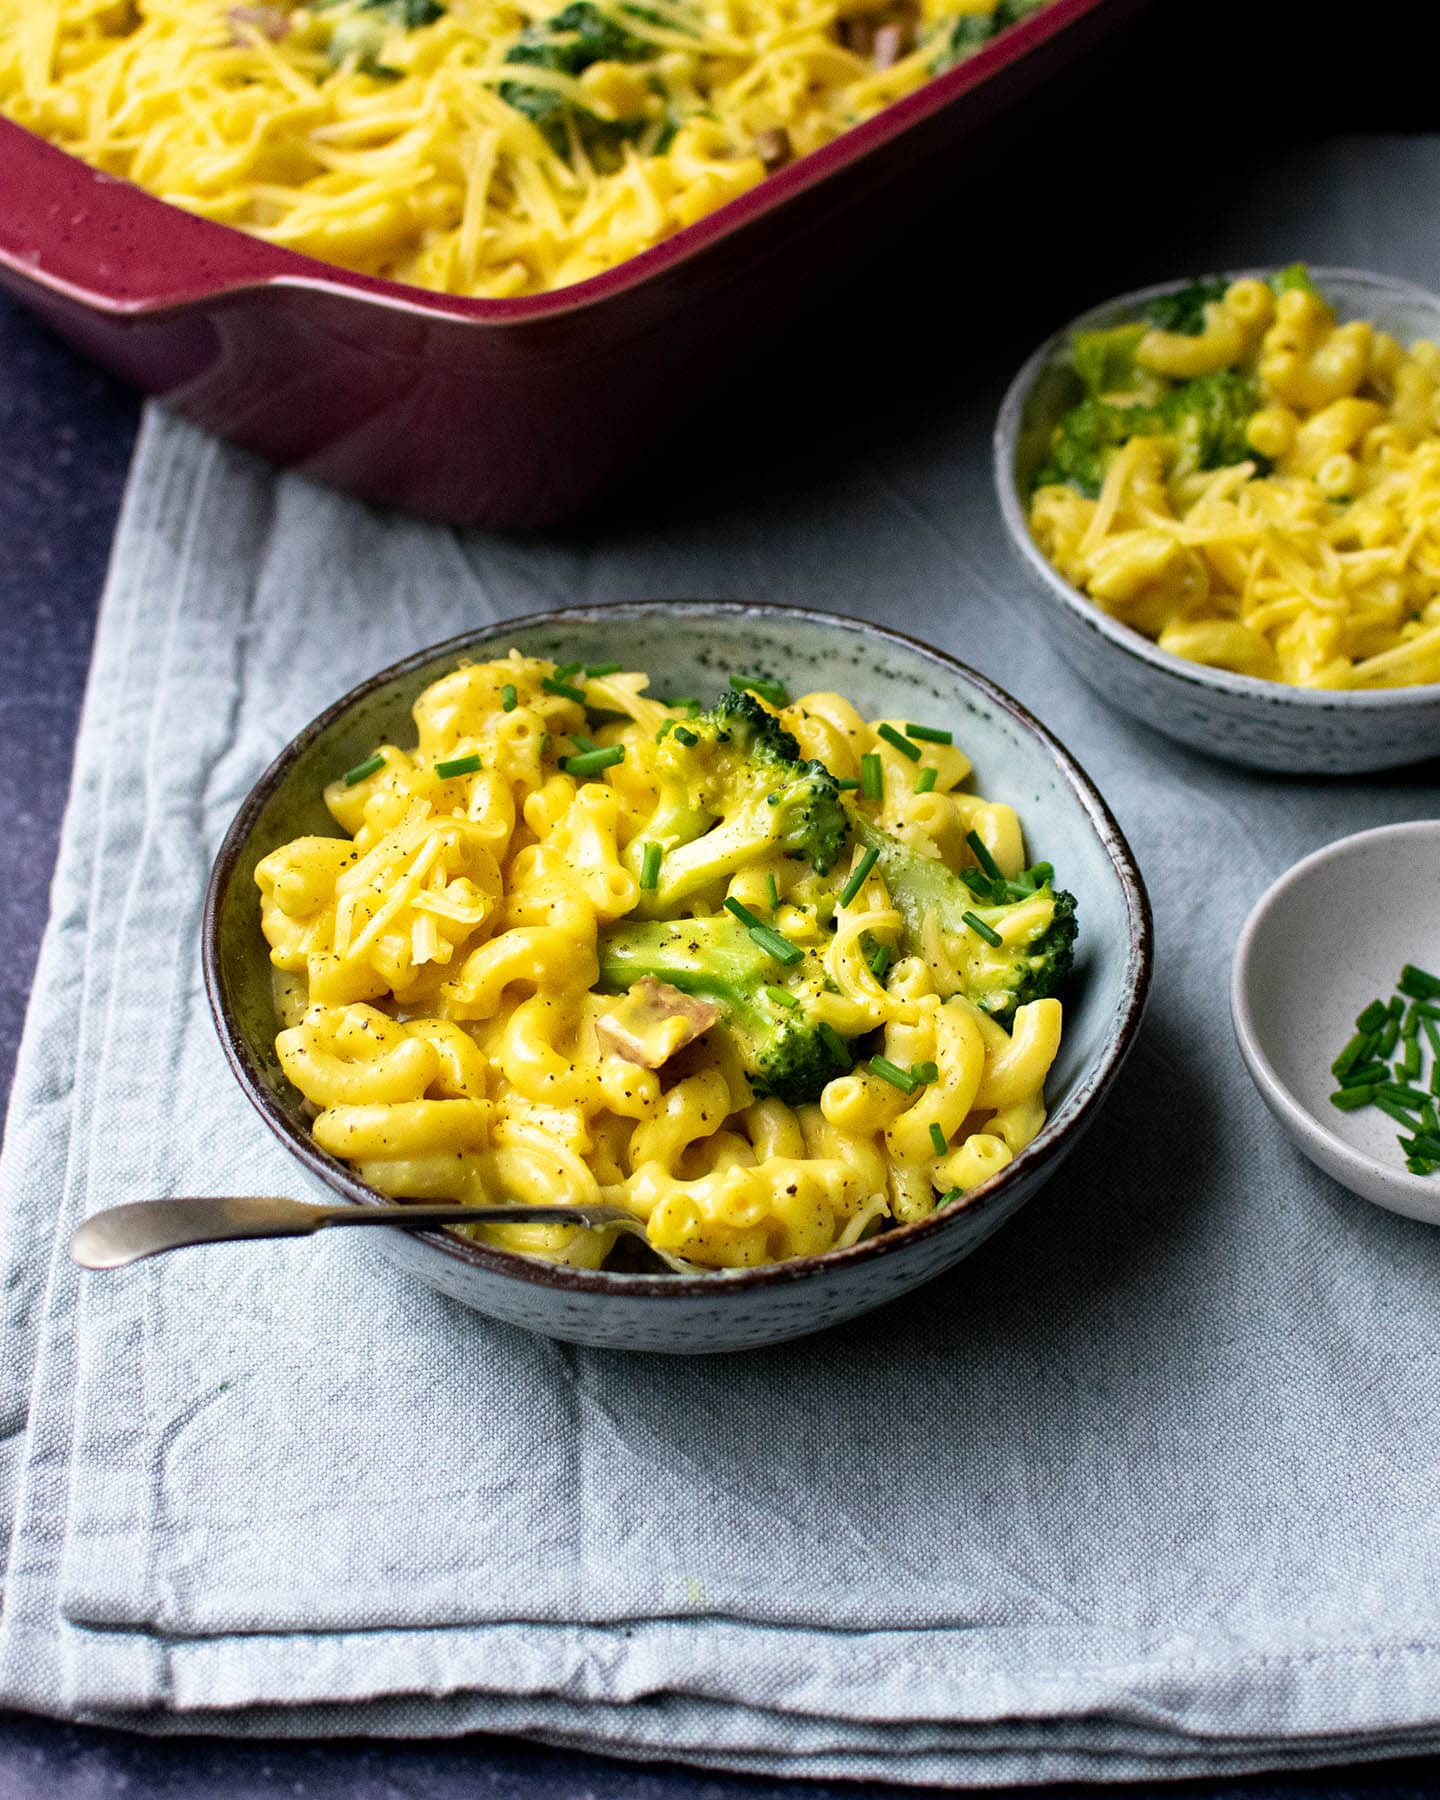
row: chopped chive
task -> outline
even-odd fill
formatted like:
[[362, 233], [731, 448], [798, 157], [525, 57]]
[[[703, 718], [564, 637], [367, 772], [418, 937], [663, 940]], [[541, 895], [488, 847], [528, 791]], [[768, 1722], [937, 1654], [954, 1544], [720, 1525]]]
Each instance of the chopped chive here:
[[962, 1198], [962, 1189], [957, 1186], [950, 1189], [937, 1201], [937, 1208], [943, 1207]]
[[853, 1060], [848, 1044], [833, 1026], [823, 1020], [817, 1028], [817, 1033], [830, 1051], [838, 1067], [847, 1071], [851, 1068]]
[[682, 725], [676, 725], [674, 731], [675, 740], [686, 747], [694, 747], [699, 741], [698, 735]]
[[553, 672], [556, 678], [567, 681], [581, 670], [583, 664], [578, 660], [555, 665]]
[[1425, 1105], [1429, 1097], [1425, 1092], [1400, 1083], [1392, 1082], [1381, 1082], [1378, 1088], [1379, 1093], [1394, 1100], [1398, 1103], [1417, 1110]]
[[1423, 1176], [1428, 1176], [1440, 1167], [1440, 1162], [1410, 1156], [1406, 1161], [1406, 1167], [1412, 1173]]
[[355, 785], [381, 770], [385, 764], [385, 757], [377, 750], [368, 758], [344, 772], [341, 778], [346, 787]]
[[788, 703], [788, 693], [782, 682], [761, 675], [733, 674], [728, 678], [731, 688], [738, 692], [752, 691], [773, 706], [782, 707]]
[[803, 950], [766, 925], [740, 901], [730, 896], [724, 901], [725, 908], [745, 925], [753, 942], [783, 964], [789, 966], [803, 960]]
[[789, 1009], [794, 1009], [798, 1007], [799, 1003], [797, 998], [784, 989], [773, 985], [765, 985], [763, 991], [774, 1003]]
[[1422, 1020], [1440, 1020], [1440, 1008], [1435, 1007], [1418, 1000], [1412, 1002], [1410, 1009], [1411, 1015]]
[[515, 710], [518, 703], [518, 697], [516, 687], [511, 683], [506, 682], [501, 689], [501, 698], [502, 710], [507, 713]]
[[1430, 1085], [1430, 1091], [1433, 1095], [1440, 1096], [1440, 1055], [1438, 1055], [1432, 1066]]
[[1422, 1017], [1420, 1022], [1424, 1031], [1434, 1057], [1440, 1058], [1440, 1030], [1435, 1023], [1427, 1017]]
[[991, 852], [975, 830], [971, 829], [966, 835], [966, 841], [976, 858], [978, 863], [985, 874], [995, 881], [1001, 881], [1005, 879]]
[[1370, 1104], [1375, 1101], [1376, 1089], [1373, 1084], [1359, 1086], [1344, 1087], [1330, 1095], [1330, 1104], [1342, 1111], [1353, 1111]]
[[1392, 997], [1388, 1004], [1388, 1012], [1391, 1018], [1401, 1019], [1405, 1011], [1405, 1002], [1401, 996], [1397, 995]]
[[868, 963], [871, 972], [879, 982], [883, 984], [893, 958], [894, 952], [889, 946], [882, 944], [877, 946]]
[[922, 753], [919, 748], [888, 723], [882, 723], [876, 728], [877, 736], [904, 755], [909, 760], [919, 762]]
[[577, 750], [583, 753], [592, 751], [598, 747], [595, 741], [582, 733], [569, 733], [570, 739]]
[[1420, 1076], [1422, 1064], [1422, 1059], [1418, 1038], [1402, 1038], [1404, 1049], [1403, 1055], [1396, 1069], [1404, 1080], [1412, 1080]]
[[625, 746], [617, 745], [588, 751], [562, 759], [560, 767], [576, 777], [587, 777], [601, 772], [623, 761], [625, 757]]
[[878, 851], [873, 845], [865, 851], [840, 894], [840, 903], [842, 907], [848, 907], [859, 893], [875, 864], [878, 859]]
[[936, 785], [937, 771], [933, 766], [927, 766], [920, 771], [915, 781], [914, 794], [919, 795], [931, 792]]
[[932, 1060], [913, 1064], [910, 1072], [917, 1081], [923, 1085], [929, 1084], [938, 1080], [939, 1076], [938, 1064]]
[[1388, 1066], [1384, 1062], [1374, 1061], [1354, 1065], [1338, 1078], [1340, 1087], [1346, 1088], [1388, 1081], [1390, 1072]]
[[657, 744], [663, 741], [667, 734], [675, 728], [675, 721], [667, 718], [661, 725], [655, 734], [655, 740]]
[[953, 744], [953, 736], [950, 730], [933, 728], [912, 723], [907, 723], [904, 729], [907, 737], [924, 742], [947, 745]]
[[1343, 1075], [1363, 1057], [1368, 1056], [1369, 1050], [1373, 1042], [1373, 1034], [1358, 1030], [1347, 1043], [1331, 1066], [1331, 1072], [1338, 1077]]
[[467, 755], [435, 762], [434, 773], [444, 780], [478, 771], [481, 767], [481, 758], [476, 752]]
[[612, 661], [591, 665], [586, 665], [585, 672], [587, 679], [600, 679], [620, 672], [623, 665], [616, 661]]
[[1003, 943], [1002, 936], [972, 911], [967, 911], [961, 914], [963, 922], [992, 947], [1000, 947]]
[[938, 1123], [932, 1122], [929, 1128], [931, 1142], [937, 1156], [944, 1155], [948, 1148], [948, 1144], [944, 1132]]
[[1393, 1052], [1399, 1036], [1399, 1021], [1392, 1017], [1387, 1022], [1380, 1035], [1377, 1054], [1388, 1059]]
[[557, 676], [546, 676], [541, 679], [540, 686], [547, 692], [584, 705], [586, 697], [583, 690], [575, 687]]
[[851, 778], [837, 778], [836, 783], [837, 788], [842, 791], [851, 791], [859, 789], [860, 783], [857, 779]]
[[869, 1058], [868, 1069], [878, 1077], [906, 1094], [912, 1094], [921, 1084], [910, 1072], [902, 1068], [883, 1056], [877, 1055]]
[[1402, 992], [1410, 997], [1425, 1000], [1440, 999], [1440, 978], [1412, 964], [1405, 964], [1398, 985]]
[[1421, 1111], [1421, 1122], [1425, 1131], [1440, 1139], [1440, 1112], [1432, 1100]]
[[883, 766], [878, 753], [863, 753], [860, 760], [861, 771], [860, 782], [862, 796], [866, 801], [879, 802], [883, 799]]
[[656, 890], [663, 852], [661, 844], [647, 841], [644, 846], [642, 856], [642, 864], [639, 880], [639, 886], [642, 890], [651, 891]]
[[769, 906], [772, 915], [778, 910], [780, 899], [777, 882], [773, 873], [768, 873], [766, 877], [767, 891]]
[[1379, 1031], [1385, 1024], [1389, 1015], [1387, 1006], [1377, 998], [1365, 1007], [1355, 1020], [1355, 1024], [1358, 1031], [1369, 1033]]
[[[1413, 1113], [1377, 1089], [1372, 1102], [1380, 1110], [1406, 1128], [1413, 1131], [1417, 1129], [1417, 1121]], [[1346, 1090], [1355, 1094], [1364, 1090]]]
[[1440, 1158], [1440, 1136], [1421, 1131], [1417, 1131], [1409, 1148], [1413, 1154], [1429, 1158]]

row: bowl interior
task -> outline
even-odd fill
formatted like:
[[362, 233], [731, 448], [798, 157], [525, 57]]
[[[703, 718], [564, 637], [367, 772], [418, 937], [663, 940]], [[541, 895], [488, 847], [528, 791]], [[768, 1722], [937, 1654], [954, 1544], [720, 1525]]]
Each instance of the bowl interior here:
[[1336, 1084], [1330, 1066], [1354, 1031], [1355, 1018], [1371, 1000], [1389, 1001], [1402, 967], [1408, 962], [1434, 970], [1440, 961], [1440, 928], [1432, 898], [1440, 889], [1440, 822], [1424, 821], [1359, 833], [1307, 858], [1278, 883], [1261, 903], [1243, 937], [1236, 972], [1237, 1021], [1263, 1059], [1264, 1071], [1312, 1124], [1337, 1143], [1440, 1204], [1440, 1179], [1410, 1176], [1396, 1141], [1400, 1126], [1374, 1107], [1343, 1114], [1328, 1102]]
[[[1149, 300], [1183, 283], [1172, 281], [1108, 301], [1078, 317], [1046, 343], [1028, 366], [1014, 434], [1011, 469], [1015, 491], [1023, 506], [1033, 475], [1047, 455], [1051, 435], [1062, 414], [1083, 397], [1082, 385], [1067, 361], [1066, 344], [1075, 331], [1106, 328], [1138, 320]], [[1440, 299], [1412, 285], [1361, 271], [1317, 267], [1310, 271], [1342, 322], [1357, 319], [1371, 320], [1407, 345], [1417, 338], [1440, 336]], [[1265, 274], [1270, 271], [1236, 271], [1230, 276]]]
[[341, 701], [297, 739], [262, 778], [238, 817], [218, 859], [206, 929], [214, 999], [239, 1074], [269, 1122], [321, 1177], [351, 1198], [364, 1200], [374, 1193], [312, 1144], [300, 1095], [284, 1079], [272, 1045], [276, 1029], [267, 950], [260, 932], [254, 870], [262, 856], [299, 833], [338, 835], [321, 797], [325, 782], [366, 758], [380, 741], [414, 744], [411, 706], [423, 687], [460, 663], [519, 651], [561, 660], [616, 661], [651, 672], [653, 691], [713, 695], [734, 670], [764, 671], [783, 678], [792, 692], [839, 690], [869, 714], [944, 725], [974, 762], [974, 788], [1018, 809], [1031, 857], [1053, 861], [1059, 882], [1078, 897], [1080, 938], [1062, 1045], [1049, 1085], [1050, 1121], [1044, 1134], [1011, 1169], [1037, 1156], [1109, 1078], [1138, 1018], [1149, 974], [1149, 919], [1144, 892], [1116, 827], [1081, 771], [1015, 703], [946, 657], [867, 624], [784, 609], [697, 602], [621, 605], [520, 619], [421, 653]]

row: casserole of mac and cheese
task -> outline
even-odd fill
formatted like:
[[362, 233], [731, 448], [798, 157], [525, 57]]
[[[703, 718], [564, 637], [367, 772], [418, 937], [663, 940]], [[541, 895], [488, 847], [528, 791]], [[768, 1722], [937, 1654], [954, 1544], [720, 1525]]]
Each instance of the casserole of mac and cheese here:
[[618, 1203], [642, 1223], [654, 1248], [702, 1269], [738, 1268], [820, 1254], [966, 1199], [1040, 1132], [1076, 929], [1074, 902], [1045, 863], [1029, 863], [1016, 812], [968, 790], [969, 762], [942, 721], [868, 720], [836, 692], [791, 698], [772, 676], [737, 674], [714, 702], [650, 695], [647, 675], [611, 664], [563, 665], [517, 653], [456, 668], [418, 696], [414, 747], [386, 743], [328, 785], [324, 800], [343, 836], [302, 836], [271, 851], [255, 868], [282, 1026], [275, 1046], [285, 1074], [312, 1107], [314, 1140], [389, 1197], [473, 1201], [479, 1235], [498, 1247], [597, 1268], [632, 1240], [566, 1226], [483, 1226], [486, 1201]]

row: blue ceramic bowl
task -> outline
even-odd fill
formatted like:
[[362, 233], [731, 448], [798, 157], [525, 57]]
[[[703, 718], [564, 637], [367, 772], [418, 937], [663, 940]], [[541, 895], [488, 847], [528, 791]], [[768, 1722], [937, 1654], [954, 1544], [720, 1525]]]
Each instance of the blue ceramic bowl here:
[[334, 769], [358, 763], [381, 741], [413, 739], [410, 709], [420, 691], [459, 662], [521, 652], [561, 660], [615, 660], [651, 671], [657, 691], [711, 693], [736, 667], [763, 667], [783, 676], [794, 693], [820, 688], [844, 691], [868, 714], [943, 719], [974, 763], [977, 790], [1018, 807], [1032, 853], [1053, 862], [1079, 900], [1080, 944], [1061, 1050], [1047, 1088], [1051, 1116], [1037, 1140], [965, 1203], [847, 1249], [787, 1263], [697, 1278], [574, 1269], [477, 1245], [444, 1232], [376, 1234], [395, 1263], [484, 1314], [554, 1337], [582, 1343], [688, 1354], [739, 1349], [796, 1338], [879, 1306], [960, 1262], [1056, 1171], [1098, 1109], [1135, 1038], [1151, 975], [1151, 923], [1147, 895], [1130, 851], [1098, 792], [1063, 747], [1014, 700], [952, 659], [890, 630], [817, 612], [722, 602], [651, 602], [559, 611], [499, 624], [420, 652], [352, 691], [304, 730], [259, 779], [225, 838], [211, 876], [204, 922], [204, 963], [210, 1002], [226, 1054], [249, 1099], [307, 1172], [356, 1205], [375, 1205], [385, 1198], [312, 1142], [302, 1101], [278, 1067], [267, 948], [260, 932], [254, 868], [266, 853], [301, 832], [335, 833], [321, 794]]
[[[1398, 767], [1440, 754], [1440, 684], [1359, 692], [1315, 690], [1244, 676], [1181, 659], [1104, 611], [1049, 564], [1030, 533], [1024, 503], [1035, 470], [1046, 456], [1054, 426], [1081, 393], [1066, 350], [1072, 333], [1134, 321], [1150, 300], [1181, 285], [1174, 280], [1121, 296], [1081, 315], [1044, 343], [1019, 371], [1002, 404], [994, 439], [994, 472], [999, 502], [1010, 538], [1031, 576], [1026, 590], [1044, 612], [1043, 629], [1052, 634], [1071, 665], [1104, 701], [1191, 748], [1245, 767], [1291, 774], [1334, 775]], [[1417, 337], [1440, 338], [1440, 298], [1409, 283], [1362, 271], [1317, 267], [1310, 271], [1342, 320], [1365, 319], [1385, 328], [1407, 345]], [[1232, 278], [1266, 271], [1232, 271]]]

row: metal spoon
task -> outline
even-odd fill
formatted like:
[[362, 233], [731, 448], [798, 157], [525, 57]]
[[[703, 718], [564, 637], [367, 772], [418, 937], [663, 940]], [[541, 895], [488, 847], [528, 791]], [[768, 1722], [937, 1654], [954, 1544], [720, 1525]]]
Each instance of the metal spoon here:
[[[212, 1197], [162, 1200], [123, 1204], [97, 1213], [75, 1228], [69, 1244], [71, 1258], [84, 1269], [99, 1270], [118, 1268], [159, 1253], [187, 1246], [244, 1239], [305, 1236], [331, 1226], [395, 1226], [413, 1231], [447, 1224], [507, 1223], [569, 1224], [594, 1228], [615, 1226], [646, 1239], [644, 1224], [623, 1209], [609, 1205], [556, 1206], [540, 1204], [505, 1204], [492, 1206], [430, 1205], [359, 1206], [313, 1204], [279, 1197]], [[651, 1247], [652, 1253], [680, 1272], [693, 1273], [694, 1267]]]

